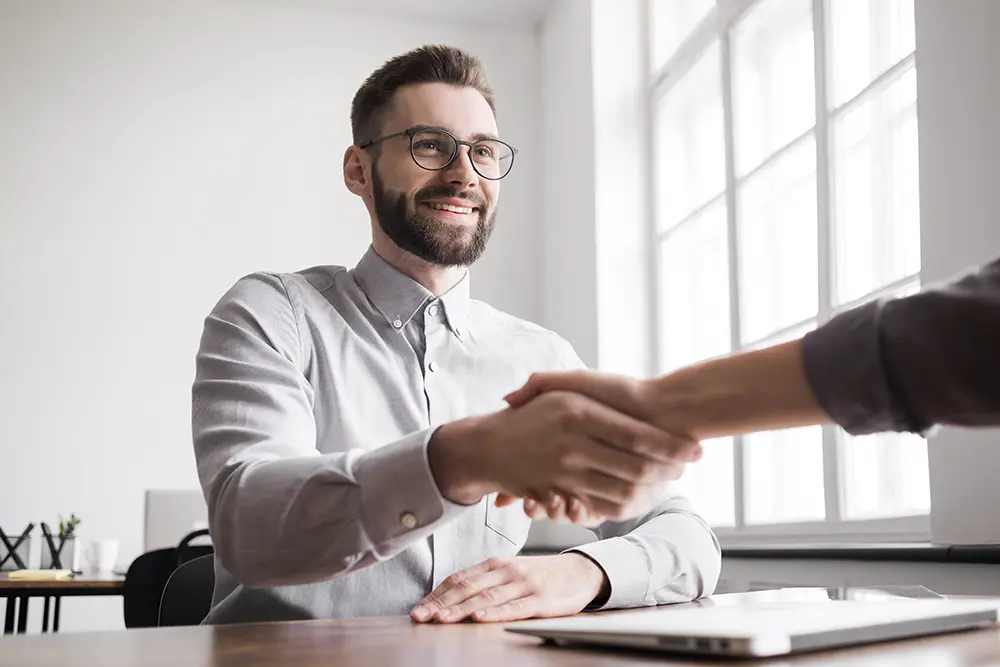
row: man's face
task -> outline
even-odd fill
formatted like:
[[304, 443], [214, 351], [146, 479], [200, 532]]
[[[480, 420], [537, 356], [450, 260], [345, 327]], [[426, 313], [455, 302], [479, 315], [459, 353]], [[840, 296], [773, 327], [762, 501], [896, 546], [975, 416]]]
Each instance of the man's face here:
[[[458, 156], [444, 170], [432, 171], [422, 168], [411, 158], [409, 137], [404, 135], [379, 143], [372, 169], [372, 183], [375, 214], [382, 231], [399, 247], [431, 263], [444, 266], [468, 266], [477, 260], [484, 251], [494, 226], [500, 181], [484, 179], [472, 168], [468, 147], [460, 146]], [[397, 91], [380, 136], [384, 136], [419, 126], [444, 129], [460, 140], [474, 141], [485, 136], [497, 137], [495, 118], [487, 102], [477, 90], [436, 83], [405, 86]]]

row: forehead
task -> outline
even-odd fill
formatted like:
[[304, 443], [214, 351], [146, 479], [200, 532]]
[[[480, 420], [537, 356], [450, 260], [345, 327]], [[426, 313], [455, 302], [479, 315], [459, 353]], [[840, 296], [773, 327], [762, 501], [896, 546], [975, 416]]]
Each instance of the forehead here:
[[485, 98], [473, 88], [455, 86], [443, 83], [423, 83], [401, 87], [396, 93], [384, 127], [386, 133], [398, 132], [416, 125], [426, 125], [444, 128], [461, 138], [484, 134], [497, 135], [498, 131], [494, 115]]

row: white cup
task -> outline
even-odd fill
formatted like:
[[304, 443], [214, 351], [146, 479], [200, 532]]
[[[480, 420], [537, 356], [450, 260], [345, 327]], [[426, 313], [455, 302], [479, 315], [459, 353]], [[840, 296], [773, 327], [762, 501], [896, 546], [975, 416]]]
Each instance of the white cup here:
[[113, 571], [118, 559], [119, 543], [115, 540], [92, 541], [88, 546], [86, 554], [91, 570], [103, 573], [109, 573]]

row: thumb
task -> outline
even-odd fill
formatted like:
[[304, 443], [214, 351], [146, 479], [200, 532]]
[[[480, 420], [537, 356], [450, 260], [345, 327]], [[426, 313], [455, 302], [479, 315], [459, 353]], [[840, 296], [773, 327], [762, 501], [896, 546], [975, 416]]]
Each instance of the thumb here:
[[512, 407], [518, 407], [527, 403], [544, 391], [543, 380], [543, 374], [537, 373], [533, 373], [522, 387], [506, 395], [503, 399]]

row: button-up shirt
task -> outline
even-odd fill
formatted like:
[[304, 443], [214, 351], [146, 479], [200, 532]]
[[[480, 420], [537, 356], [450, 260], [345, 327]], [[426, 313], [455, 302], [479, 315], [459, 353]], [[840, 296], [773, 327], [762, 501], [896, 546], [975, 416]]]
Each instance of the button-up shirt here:
[[[501, 509], [493, 505], [494, 494], [469, 507], [450, 502], [441, 495], [427, 461], [427, 445], [437, 425], [505, 408], [502, 396], [521, 385], [533, 371], [579, 368], [583, 365], [568, 343], [551, 332], [469, 298], [469, 275], [439, 298], [397, 270], [370, 249], [353, 270], [325, 265], [290, 274], [255, 273], [238, 280], [206, 318], [193, 387], [193, 442], [215, 547], [216, 586], [209, 623], [405, 614], [448, 575], [494, 556], [514, 556], [523, 547], [530, 524], [519, 504]], [[684, 497], [670, 491], [652, 511], [638, 520], [604, 523], [595, 531], [601, 540], [575, 548], [595, 561], [607, 574], [611, 591], [604, 607], [627, 607], [693, 599], [713, 592], [722, 565], [718, 541]]]

